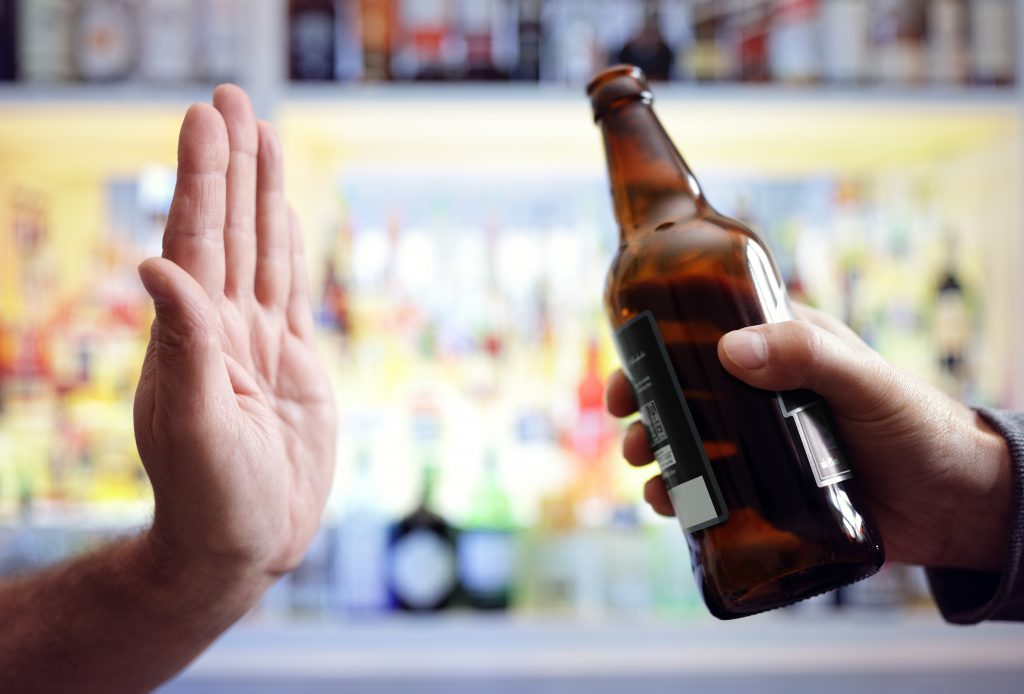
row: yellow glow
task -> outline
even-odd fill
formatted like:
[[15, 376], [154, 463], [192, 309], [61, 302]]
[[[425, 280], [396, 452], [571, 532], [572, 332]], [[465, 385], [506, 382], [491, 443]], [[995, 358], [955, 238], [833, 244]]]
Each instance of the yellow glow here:
[[[675, 96], [656, 101], [657, 113], [696, 169], [739, 167], [764, 173], [804, 173], [812, 171], [866, 171], [887, 166], [933, 160], [965, 151], [1012, 133], [1018, 123], [1012, 104], [916, 104], [905, 99], [893, 102], [768, 99], [760, 105], [755, 98], [718, 100]], [[438, 166], [557, 167], [571, 169], [603, 167], [599, 133], [592, 122], [586, 100], [565, 95], [486, 98], [467, 90], [439, 98], [424, 92], [398, 92], [396, 96], [285, 101], [278, 120], [291, 156], [330, 164], [416, 162]], [[17, 170], [21, 175], [131, 171], [148, 162], [173, 163], [177, 134], [185, 104], [27, 102], [0, 109], [0, 158], [8, 175]]]
[[[771, 101], [733, 100], [715, 101], [677, 97], [656, 102], [656, 108], [671, 135], [697, 170], [740, 169], [767, 174], [797, 174], [822, 171], [860, 172], [939, 159], [966, 151], [1013, 133], [1017, 118], [1012, 106], [920, 105], [911, 102]], [[592, 121], [586, 100], [558, 97], [517, 100], [458, 97], [435, 99], [411, 94], [403, 98], [293, 102], [281, 109], [281, 124], [286, 141], [297, 151], [318, 161], [366, 163], [418, 162], [440, 167], [494, 167], [604, 170], [600, 136]]]

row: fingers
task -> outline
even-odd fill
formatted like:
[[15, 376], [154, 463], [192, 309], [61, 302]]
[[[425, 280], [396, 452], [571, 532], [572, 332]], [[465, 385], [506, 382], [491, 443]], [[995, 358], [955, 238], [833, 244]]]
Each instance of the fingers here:
[[809, 322], [833, 334], [848, 344], [862, 348], [869, 348], [856, 332], [844, 323], [826, 312], [796, 302], [793, 306], [794, 312], [798, 318]]
[[192, 412], [210, 402], [210, 392], [230, 392], [220, 346], [216, 309], [211, 300], [195, 278], [171, 261], [161, 258], [150, 258], [139, 265], [139, 274], [144, 286], [153, 299], [156, 311], [156, 322], [153, 337], [159, 376], [156, 387], [156, 408], [171, 413]]
[[649, 439], [642, 422], [638, 420], [631, 423], [626, 430], [622, 446], [623, 457], [633, 466], [644, 466], [653, 461], [654, 457], [649, 444]]
[[718, 357], [728, 372], [752, 386], [768, 390], [788, 390], [807, 388], [823, 396], [837, 415], [858, 419], [889, 416], [903, 406], [899, 390], [905, 387], [901, 374], [873, 351], [851, 345], [830, 332], [804, 321], [788, 321], [750, 327], [728, 333], [718, 342]]
[[287, 313], [290, 331], [302, 338], [307, 339], [312, 338], [314, 325], [309, 301], [308, 272], [303, 238], [300, 224], [294, 210], [287, 207], [291, 261], [290, 284]]
[[646, 502], [658, 513], [665, 516], [675, 516], [674, 511], [661, 475], [650, 478], [645, 484], [644, 489], [644, 497]]
[[220, 85], [214, 90], [213, 103], [226, 125], [230, 151], [226, 182], [226, 197], [227, 201], [224, 234], [225, 267], [225, 292], [233, 297], [253, 292], [256, 261], [256, 241], [255, 236], [257, 161], [259, 142], [258, 128], [251, 103], [243, 90], [234, 85]]
[[637, 411], [637, 406], [632, 388], [621, 370], [616, 370], [609, 378], [606, 390], [606, 406], [610, 414], [617, 417], [625, 417]]
[[262, 304], [283, 309], [290, 297], [292, 268], [289, 211], [284, 195], [283, 163], [280, 143], [277, 134], [269, 123], [260, 121], [258, 125], [258, 141], [256, 218], [257, 256], [255, 274], [255, 292], [257, 300]]
[[229, 160], [228, 134], [224, 121], [216, 110], [205, 104], [195, 104], [187, 111], [179, 134], [177, 180], [164, 233], [163, 255], [193, 277], [209, 296], [219, 296], [224, 290], [225, 263], [223, 241], [226, 176]]

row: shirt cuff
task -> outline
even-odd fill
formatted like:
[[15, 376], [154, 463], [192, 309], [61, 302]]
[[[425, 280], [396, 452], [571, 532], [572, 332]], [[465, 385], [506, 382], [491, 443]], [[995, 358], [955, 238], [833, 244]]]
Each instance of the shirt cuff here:
[[1010, 540], [1003, 571], [999, 573], [954, 569], [930, 568], [927, 572], [933, 596], [943, 617], [949, 622], [959, 624], [973, 624], [986, 620], [1024, 621], [1024, 412], [994, 410], [979, 408], [978, 412], [990, 425], [1006, 439], [1010, 453], [1013, 479], [1013, 510], [1011, 518]]

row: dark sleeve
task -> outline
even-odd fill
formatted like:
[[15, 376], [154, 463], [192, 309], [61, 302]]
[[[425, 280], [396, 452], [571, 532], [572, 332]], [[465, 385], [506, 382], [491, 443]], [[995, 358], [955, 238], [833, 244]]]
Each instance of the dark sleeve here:
[[1013, 508], [1010, 541], [1002, 574], [956, 569], [928, 569], [928, 578], [934, 598], [944, 618], [950, 622], [960, 624], [972, 624], [987, 620], [1024, 621], [1024, 412], [1019, 412], [979, 409], [978, 411], [990, 425], [1005, 437], [1010, 452], [1013, 476]]

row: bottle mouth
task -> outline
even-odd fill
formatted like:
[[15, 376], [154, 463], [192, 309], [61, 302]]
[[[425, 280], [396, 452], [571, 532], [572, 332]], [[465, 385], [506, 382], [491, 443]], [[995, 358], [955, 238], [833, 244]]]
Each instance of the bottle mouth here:
[[587, 85], [586, 92], [590, 99], [595, 122], [600, 121], [601, 117], [611, 110], [627, 103], [639, 101], [649, 104], [653, 102], [653, 94], [650, 89], [643, 71], [637, 66], [622, 64], [610, 67], [596, 74]]

